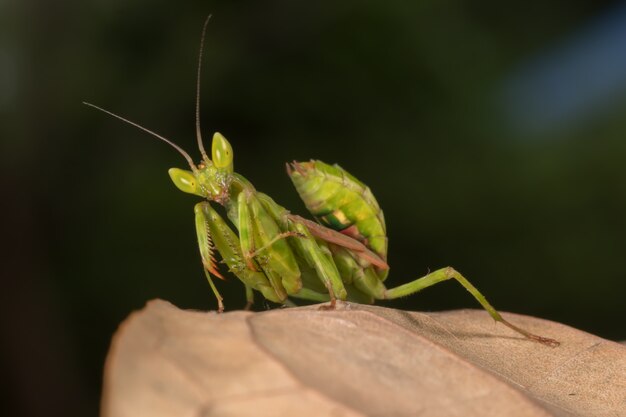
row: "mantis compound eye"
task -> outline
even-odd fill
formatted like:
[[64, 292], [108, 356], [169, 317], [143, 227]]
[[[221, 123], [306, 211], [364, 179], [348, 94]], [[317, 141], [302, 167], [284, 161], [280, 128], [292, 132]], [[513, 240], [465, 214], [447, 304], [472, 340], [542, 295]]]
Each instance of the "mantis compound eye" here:
[[194, 194], [198, 194], [197, 183], [196, 179], [192, 172], [176, 168], [172, 168], [167, 171], [170, 177], [177, 188], [186, 193]]
[[230, 172], [233, 172], [233, 152], [231, 144], [228, 142], [224, 136], [217, 132], [213, 135], [212, 148], [212, 159], [215, 166], [220, 169], [225, 169]]

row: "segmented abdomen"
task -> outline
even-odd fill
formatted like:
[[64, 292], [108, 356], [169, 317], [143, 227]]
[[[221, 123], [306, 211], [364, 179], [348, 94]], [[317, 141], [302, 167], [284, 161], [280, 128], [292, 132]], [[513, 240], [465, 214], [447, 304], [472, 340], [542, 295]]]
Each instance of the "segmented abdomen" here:
[[338, 165], [329, 165], [321, 161], [313, 160], [307, 162], [294, 162], [287, 165], [287, 171], [307, 208], [322, 224], [357, 239], [386, 261], [387, 257], [387, 240], [384, 216], [375, 198], [368, 187]]

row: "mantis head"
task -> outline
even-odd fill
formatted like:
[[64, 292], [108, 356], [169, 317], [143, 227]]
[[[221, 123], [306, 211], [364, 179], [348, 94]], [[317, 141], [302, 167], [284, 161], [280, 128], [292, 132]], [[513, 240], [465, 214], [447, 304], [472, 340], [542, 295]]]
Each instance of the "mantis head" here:
[[170, 140], [138, 124], [112, 112], [90, 103], [82, 102], [86, 105], [108, 114], [140, 129], [165, 142], [177, 150], [188, 162], [191, 170], [185, 170], [177, 168], [171, 168], [168, 172], [173, 182], [177, 188], [184, 192], [200, 196], [209, 200], [223, 204], [229, 197], [229, 189], [233, 176], [233, 152], [232, 147], [225, 137], [219, 133], [213, 134], [211, 158], [210, 160], [204, 148], [200, 126], [200, 90], [201, 66], [205, 34], [207, 25], [211, 16], [206, 18], [202, 31], [196, 84], [196, 134], [198, 146], [202, 157], [201, 163], [195, 165], [192, 159], [187, 152]]
[[201, 162], [196, 165], [187, 152], [170, 140], [140, 125], [112, 112], [90, 103], [82, 102], [86, 105], [101, 111], [138, 128], [165, 142], [177, 150], [188, 162], [190, 170], [185, 170], [177, 168], [172, 168], [168, 171], [171, 178], [177, 188], [184, 192], [200, 196], [209, 200], [223, 203], [229, 198], [229, 187], [232, 180], [233, 168], [233, 151], [231, 145], [224, 136], [216, 132], [213, 137], [211, 158], [210, 160], [204, 148], [198, 122], [197, 126], [197, 139], [202, 158]]
[[212, 201], [222, 202], [228, 199], [229, 191], [229, 186], [232, 178], [233, 168], [233, 152], [232, 147], [224, 136], [217, 132], [213, 135], [212, 146], [211, 159], [209, 159], [202, 145], [201, 140], [199, 143], [202, 156], [202, 161], [197, 166], [190, 162], [191, 170], [185, 170], [177, 168], [172, 168], [168, 170], [170, 177], [177, 188], [186, 193], [197, 195]]

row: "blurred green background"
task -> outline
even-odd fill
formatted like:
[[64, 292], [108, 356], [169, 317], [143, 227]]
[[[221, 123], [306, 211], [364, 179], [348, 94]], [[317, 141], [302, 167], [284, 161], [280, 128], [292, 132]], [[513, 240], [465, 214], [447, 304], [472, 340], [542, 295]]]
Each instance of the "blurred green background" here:
[[[186, 163], [173, 149], [133, 128], [81, 104], [84, 99], [102, 105], [172, 139], [196, 157], [194, 125], [195, 76], [199, 34], [206, 14], [214, 14], [208, 29], [202, 88], [202, 121], [205, 138], [218, 129], [234, 144], [236, 170], [294, 213], [305, 211], [283, 169], [286, 161], [315, 158], [338, 163], [369, 185], [386, 213], [390, 241], [391, 287], [450, 264], [460, 270], [500, 309], [552, 319], [612, 339], [626, 339], [625, 275], [626, 219], [626, 45], [626, 14], [623, 2], [557, 0], [516, 3], [458, 1], [192, 1], [90, 0], [86, 1], [0, 0], [0, 121], [4, 234], [1, 361], [8, 389], [2, 390], [1, 415], [95, 415], [98, 409], [103, 363], [113, 331], [128, 314], [157, 296], [182, 308], [213, 309], [216, 304], [202, 273], [194, 235], [193, 206], [197, 199], [173, 188], [166, 170]], [[409, 298], [381, 304], [404, 309], [436, 310], [478, 307], [474, 300], [456, 283], [446, 283]], [[230, 310], [244, 306], [243, 287], [234, 279], [218, 283]], [[258, 311], [269, 307], [258, 300]]]

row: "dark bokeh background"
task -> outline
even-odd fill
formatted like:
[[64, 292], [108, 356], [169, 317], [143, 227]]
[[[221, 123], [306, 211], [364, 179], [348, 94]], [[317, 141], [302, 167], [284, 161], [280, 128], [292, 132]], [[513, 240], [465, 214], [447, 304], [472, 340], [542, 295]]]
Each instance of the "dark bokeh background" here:
[[[199, 34], [205, 14], [215, 14], [208, 31], [202, 91], [204, 133], [220, 130], [234, 145], [236, 170], [293, 212], [305, 212], [284, 171], [284, 161], [316, 158], [341, 164], [371, 187], [385, 211], [390, 241], [391, 285], [400, 284], [441, 266], [453, 265], [471, 279], [499, 309], [548, 318], [613, 339], [625, 339], [626, 157], [626, 37], [619, 28], [626, 25], [626, 7], [618, 2], [556, 0], [518, 3], [457, 1], [369, 1], [315, 2], [276, 0], [267, 2], [98, 0], [57, 2], [0, 0], [0, 122], [4, 248], [0, 350], [5, 388], [0, 399], [1, 415], [96, 415], [98, 407], [103, 363], [111, 336], [124, 317], [157, 296], [183, 308], [212, 309], [216, 305], [201, 271], [193, 230], [193, 198], [176, 190], [165, 172], [171, 166], [185, 167], [184, 159], [164, 144], [80, 103], [89, 99], [173, 139], [196, 156], [194, 133], [195, 74]], [[388, 306], [421, 310], [478, 307], [472, 298], [455, 283], [446, 283]], [[218, 282], [230, 310], [244, 305], [243, 288], [237, 281]]]

